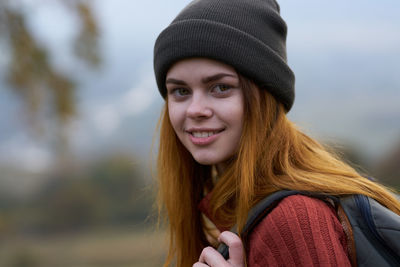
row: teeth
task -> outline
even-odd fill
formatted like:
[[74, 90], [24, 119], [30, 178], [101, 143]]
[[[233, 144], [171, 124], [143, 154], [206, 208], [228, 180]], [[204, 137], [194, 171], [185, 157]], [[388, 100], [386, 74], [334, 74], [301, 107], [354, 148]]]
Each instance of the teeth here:
[[217, 133], [218, 132], [209, 131], [211, 132], [192, 132], [192, 134], [194, 137], [201, 138], [205, 138], [213, 135]]

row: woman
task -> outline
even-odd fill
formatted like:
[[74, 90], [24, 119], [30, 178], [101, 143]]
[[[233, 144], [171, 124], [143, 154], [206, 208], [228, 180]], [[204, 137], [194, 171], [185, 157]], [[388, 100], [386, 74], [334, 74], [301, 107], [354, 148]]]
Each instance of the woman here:
[[[159, 206], [168, 220], [170, 240], [168, 256], [165, 265], [190, 266], [221, 266], [318, 265], [347, 266], [351, 264], [347, 250], [346, 235], [331, 204], [315, 198], [297, 195], [285, 198], [254, 230], [245, 242], [228, 230], [234, 225], [243, 228], [249, 211], [255, 204], [273, 192], [285, 189], [315, 192], [337, 196], [352, 194], [363, 194], [375, 199], [400, 215], [400, 204], [385, 187], [362, 177], [352, 168], [340, 160], [315, 141], [301, 132], [287, 119], [286, 114], [291, 108], [294, 100], [294, 75], [286, 62], [286, 24], [280, 16], [278, 4], [272, 0], [195, 0], [189, 4], [159, 36], [154, 48], [154, 66], [158, 87], [166, 102], [161, 118], [160, 141], [158, 160], [159, 194]], [[220, 241], [229, 245], [230, 257], [227, 261], [214, 249]]]

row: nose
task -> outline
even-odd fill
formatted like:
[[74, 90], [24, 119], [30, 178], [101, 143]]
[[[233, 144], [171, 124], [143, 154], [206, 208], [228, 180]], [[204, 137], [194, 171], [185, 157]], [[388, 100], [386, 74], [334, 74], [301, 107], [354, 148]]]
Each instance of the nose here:
[[189, 118], [196, 119], [202, 119], [211, 117], [213, 113], [209, 101], [208, 101], [206, 96], [202, 94], [198, 94], [194, 93], [192, 97], [191, 101], [187, 109], [187, 115]]

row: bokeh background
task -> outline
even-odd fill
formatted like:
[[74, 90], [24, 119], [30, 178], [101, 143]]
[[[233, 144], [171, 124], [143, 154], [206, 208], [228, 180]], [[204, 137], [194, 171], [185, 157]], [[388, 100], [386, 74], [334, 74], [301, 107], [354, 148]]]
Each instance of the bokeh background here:
[[[159, 33], [190, 0], [163, 1], [97, 0], [0, 0], [0, 266], [160, 266], [166, 247], [163, 231], [157, 229], [152, 203], [154, 199], [151, 165], [154, 154], [151, 150], [157, 121], [163, 102], [157, 91], [152, 68], [152, 53], [154, 41]], [[281, 12], [289, 27], [287, 44], [289, 63], [296, 75], [296, 102], [289, 116], [298, 126], [315, 138], [334, 147], [355, 167], [389, 185], [400, 189], [400, 2], [396, 0], [372, 1], [368, 0], [338, 1], [314, 0], [296, 1], [280, 0]]]

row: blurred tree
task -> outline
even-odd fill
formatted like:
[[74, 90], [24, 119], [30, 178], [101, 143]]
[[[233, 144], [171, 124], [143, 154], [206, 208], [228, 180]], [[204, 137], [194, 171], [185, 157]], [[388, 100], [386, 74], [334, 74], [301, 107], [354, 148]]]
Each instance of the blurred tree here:
[[[62, 129], [69, 119], [77, 114], [75, 94], [76, 84], [74, 80], [59, 71], [51, 64], [48, 49], [37, 41], [27, 22], [30, 12], [23, 12], [26, 1], [12, 0], [14, 1], [0, 0], [0, 40], [8, 51], [9, 59], [6, 66], [5, 78], [10, 87], [21, 99], [24, 104], [26, 116], [35, 134], [40, 136], [43, 132], [44, 121], [51, 119], [56, 123], [58, 129]], [[87, 63], [92, 67], [98, 67], [101, 61], [98, 46], [98, 37], [99, 33], [96, 21], [88, 1], [80, 0], [58, 0], [63, 4], [79, 18], [80, 26], [79, 33], [73, 44], [75, 53], [78, 59]], [[65, 140], [65, 135], [59, 131], [60, 138]]]
[[73, 7], [78, 13], [81, 20], [81, 29], [77, 39], [75, 43], [75, 51], [76, 55], [83, 59], [87, 62], [93, 66], [98, 66], [102, 60], [100, 58], [97, 39], [99, 34], [97, 25], [89, 5], [79, 0]]
[[328, 148], [355, 169], [362, 175], [366, 177], [371, 177], [382, 183], [383, 183], [400, 191], [400, 142], [392, 147], [391, 151], [390, 151], [377, 162], [373, 163], [365, 159], [360, 152], [360, 150], [348, 143], [340, 145], [327, 142], [326, 144]]
[[134, 164], [135, 158], [129, 154], [117, 153], [89, 161], [80, 162], [81, 165], [70, 168], [67, 175], [69, 179], [60, 179], [60, 173], [54, 173], [40, 192], [27, 203], [15, 204], [12, 211], [4, 210], [6, 217], [13, 223], [16, 232], [47, 234], [84, 230], [90, 227], [131, 225], [144, 226], [144, 221], [149, 217], [153, 200], [152, 190], [143, 190], [148, 182], [141, 178], [143, 177], [141, 166]]
[[377, 177], [387, 184], [394, 187], [400, 191], [400, 141], [395, 145], [394, 145], [389, 153], [385, 156], [382, 159], [377, 165], [375, 170]]

